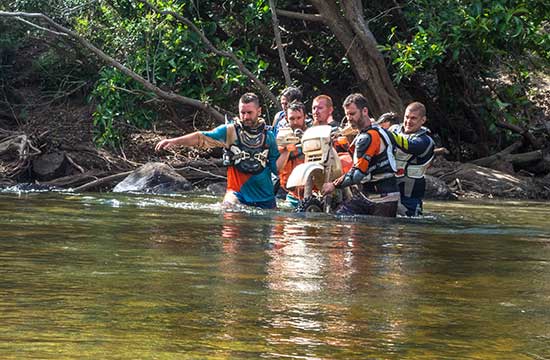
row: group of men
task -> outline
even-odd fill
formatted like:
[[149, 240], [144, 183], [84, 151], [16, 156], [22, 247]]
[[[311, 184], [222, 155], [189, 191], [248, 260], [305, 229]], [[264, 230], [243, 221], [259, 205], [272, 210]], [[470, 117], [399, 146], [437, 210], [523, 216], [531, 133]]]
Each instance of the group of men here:
[[[347, 122], [358, 132], [348, 149], [353, 159], [353, 164], [349, 170], [333, 182], [324, 183], [321, 192], [328, 195], [338, 189], [354, 186], [353, 197], [343, 202], [336, 210], [336, 214], [353, 215], [357, 214], [395, 217], [397, 212], [409, 216], [421, 215], [425, 184], [424, 174], [433, 157], [434, 143], [427, 128], [422, 126], [426, 121], [426, 111], [423, 104], [415, 102], [407, 106], [402, 124], [396, 124], [386, 129], [370, 118], [366, 98], [360, 94], [351, 94], [344, 100], [343, 108]], [[252, 93], [246, 93], [239, 99], [239, 115], [235, 122], [219, 126], [211, 131], [199, 131], [179, 137], [161, 140], [155, 147], [156, 152], [176, 146], [225, 147], [231, 161], [227, 171], [227, 186], [224, 203], [246, 205], [263, 208], [276, 208], [276, 202], [273, 187], [272, 174], [279, 176], [283, 185], [295, 166], [303, 161], [303, 155], [296, 144], [277, 146], [276, 137], [281, 128], [289, 127], [298, 133], [304, 132], [308, 126], [329, 125], [336, 129], [340, 124], [331, 117], [334, 110], [332, 99], [326, 95], [317, 96], [312, 103], [312, 121], [308, 121], [306, 108], [301, 101], [301, 93], [296, 87], [284, 90], [280, 98], [283, 111], [276, 115], [273, 124], [269, 125], [261, 117], [262, 110], [258, 96]], [[289, 190], [287, 200], [295, 206], [300, 198], [299, 194]]]

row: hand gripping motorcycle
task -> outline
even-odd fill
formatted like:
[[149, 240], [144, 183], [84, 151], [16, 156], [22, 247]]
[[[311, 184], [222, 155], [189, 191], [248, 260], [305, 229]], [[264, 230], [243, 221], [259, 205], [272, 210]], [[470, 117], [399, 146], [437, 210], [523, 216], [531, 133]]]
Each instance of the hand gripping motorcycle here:
[[324, 196], [320, 193], [323, 183], [332, 181], [341, 176], [344, 171], [340, 157], [333, 145], [334, 134], [330, 125], [319, 125], [307, 129], [302, 136], [300, 143], [305, 159], [304, 163], [294, 168], [287, 182], [287, 188], [303, 187], [303, 191], [304, 197], [296, 211], [315, 212], [329, 212], [346, 197], [351, 195], [349, 189], [337, 192], [333, 195]]

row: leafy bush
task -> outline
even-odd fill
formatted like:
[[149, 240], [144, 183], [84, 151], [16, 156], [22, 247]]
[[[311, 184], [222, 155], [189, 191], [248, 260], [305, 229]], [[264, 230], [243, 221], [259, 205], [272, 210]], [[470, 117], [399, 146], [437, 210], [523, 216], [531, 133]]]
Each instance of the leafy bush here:
[[137, 85], [133, 80], [113, 68], [106, 67], [101, 70], [99, 79], [91, 95], [96, 104], [96, 108], [93, 114], [93, 122], [95, 129], [95, 133], [94, 140], [99, 147], [108, 146], [116, 148], [120, 143], [121, 138], [119, 133], [118, 126], [125, 123], [133, 125], [140, 128], [149, 128], [156, 118], [156, 113], [142, 104], [152, 97]]
[[[113, 55], [121, 62], [152, 83], [184, 96], [214, 103], [226, 103], [228, 99], [237, 98], [248, 84], [248, 80], [231, 60], [223, 57], [214, 56], [208, 51], [197, 33], [189, 29], [187, 25], [177, 22], [173, 17], [150, 12], [141, 4], [132, 4], [125, 7], [114, 8], [104, 5], [77, 19], [77, 30], [85, 36], [100, 44], [104, 51]], [[94, 122], [98, 131], [96, 138], [99, 145], [114, 145], [119, 139], [119, 135], [115, 129], [118, 120], [143, 128], [149, 127], [158, 118], [151, 110], [141, 104], [152, 96], [143, 90], [140, 85], [111, 69], [102, 69], [100, 77], [92, 94], [92, 98], [98, 106], [94, 115]], [[226, 49], [234, 52], [248, 68], [261, 75], [268, 67], [268, 63], [259, 58], [251, 46], [233, 48], [236, 39], [228, 35], [223, 40], [217, 35], [219, 31], [216, 21], [200, 20], [199, 25], [202, 30], [218, 49]], [[191, 17], [186, 2], [158, 1], [157, 5]], [[250, 17], [250, 21], [258, 21], [258, 18], [246, 14], [250, 12], [249, 6], [244, 8], [245, 15]]]
[[461, 141], [488, 142], [489, 136], [484, 137], [482, 126], [492, 132], [496, 132], [495, 123], [504, 119], [515, 124], [527, 124], [531, 105], [527, 97], [530, 86], [530, 75], [529, 68], [533, 66], [533, 60], [549, 64], [550, 34], [544, 27], [548, 25], [547, 20], [550, 16], [550, 8], [538, 0], [475, 0], [471, 1], [455, 0], [444, 0], [437, 2], [420, 0], [409, 3], [404, 9], [405, 18], [409, 26], [408, 32], [399, 31], [394, 26], [388, 36], [388, 43], [381, 48], [390, 55], [394, 69], [394, 79], [399, 83], [405, 79], [410, 80], [419, 72], [437, 74], [439, 105], [450, 113], [466, 120], [454, 125], [458, 132], [478, 134], [468, 139], [465, 135]]
[[470, 1], [447, 0], [436, 2], [421, 0], [411, 3], [410, 7], [405, 8], [405, 13], [410, 26], [411, 34], [397, 34], [394, 26], [389, 37], [389, 43], [382, 48], [390, 53], [397, 70], [396, 79], [408, 77], [419, 69], [428, 68], [447, 60], [470, 65], [482, 65], [477, 71], [494, 66], [495, 60], [503, 59], [514, 62], [522, 54], [537, 54], [549, 60], [550, 34], [544, 30], [545, 22], [550, 14], [550, 8], [542, 6], [542, 1], [501, 0], [497, 1], [480, 0]]

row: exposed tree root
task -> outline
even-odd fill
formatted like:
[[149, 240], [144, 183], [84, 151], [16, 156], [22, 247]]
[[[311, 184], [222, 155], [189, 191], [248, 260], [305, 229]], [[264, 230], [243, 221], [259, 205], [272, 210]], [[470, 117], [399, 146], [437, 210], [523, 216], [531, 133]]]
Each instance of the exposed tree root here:
[[[32, 144], [27, 135], [23, 134], [14, 134], [9, 136], [0, 137], [0, 165], [2, 169], [2, 173], [9, 178], [14, 178], [25, 170], [27, 170], [30, 165], [30, 161], [31, 157], [41, 154], [41, 151]], [[3, 133], [7, 132], [5, 129]]]

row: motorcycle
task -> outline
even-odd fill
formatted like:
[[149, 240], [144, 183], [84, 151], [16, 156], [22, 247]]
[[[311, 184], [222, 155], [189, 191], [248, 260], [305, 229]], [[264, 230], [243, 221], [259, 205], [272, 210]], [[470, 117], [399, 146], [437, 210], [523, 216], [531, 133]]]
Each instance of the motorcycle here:
[[308, 128], [301, 137], [299, 147], [300, 145], [305, 158], [304, 163], [299, 165], [293, 169], [287, 181], [287, 188], [292, 189], [299, 187], [303, 189], [303, 198], [296, 210], [298, 212], [326, 212], [328, 213], [343, 201], [351, 196], [351, 192], [349, 189], [339, 190], [332, 194], [324, 196], [320, 192], [324, 183], [333, 181], [338, 178], [350, 168], [352, 164], [352, 160], [350, 154], [346, 152], [338, 153], [333, 145], [335, 138], [341, 141], [345, 137], [353, 134], [352, 128], [346, 128], [333, 132], [333, 128], [328, 125], [320, 125]]

